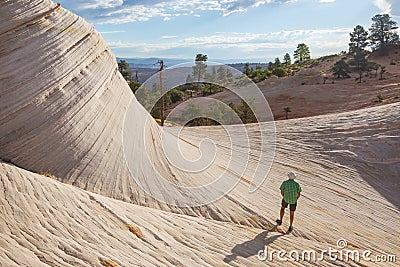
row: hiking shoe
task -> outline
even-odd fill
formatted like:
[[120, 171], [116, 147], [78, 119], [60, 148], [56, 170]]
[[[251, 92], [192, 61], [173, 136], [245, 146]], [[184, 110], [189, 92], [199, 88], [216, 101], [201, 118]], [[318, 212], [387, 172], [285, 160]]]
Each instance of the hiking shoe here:
[[278, 219], [277, 218], [276, 222], [278, 226], [282, 225], [282, 220]]
[[288, 232], [294, 231], [293, 230], [293, 226], [291, 226], [288, 228]]

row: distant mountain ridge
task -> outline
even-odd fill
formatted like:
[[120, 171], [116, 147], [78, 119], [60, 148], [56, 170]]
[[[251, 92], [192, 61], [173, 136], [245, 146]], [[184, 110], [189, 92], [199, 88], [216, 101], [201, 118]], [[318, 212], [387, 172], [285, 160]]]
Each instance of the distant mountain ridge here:
[[[184, 63], [193, 62], [193, 59], [187, 58], [180, 59], [178, 58], [158, 58], [154, 57], [148, 58], [131, 58], [117, 57], [117, 61], [124, 60], [129, 64], [131, 69], [152, 68], [157, 68], [157, 64], [158, 60], [163, 60], [166, 67], [171, 67], [180, 64]], [[254, 62], [254, 60], [236, 59], [208, 59], [209, 62], [225, 64], [232, 66], [239, 65], [243, 65], [249, 61], [251, 65], [255, 65], [260, 64], [264, 66], [262, 67], [269, 65], [266, 63]]]
[[189, 59], [176, 59], [170, 58], [166, 59], [158, 58], [151, 57], [153, 58], [121, 58], [117, 57], [117, 61], [124, 60], [129, 64], [131, 68], [135, 69], [136, 68], [157, 68], [157, 63], [160, 59], [164, 60], [164, 64], [168, 67], [192, 61]]

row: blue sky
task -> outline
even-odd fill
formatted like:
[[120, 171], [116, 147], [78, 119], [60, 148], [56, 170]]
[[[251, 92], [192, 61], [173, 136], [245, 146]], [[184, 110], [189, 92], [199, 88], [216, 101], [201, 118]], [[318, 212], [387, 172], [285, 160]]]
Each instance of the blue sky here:
[[237, 59], [258, 62], [266, 62], [277, 57], [282, 58], [286, 52], [292, 55], [298, 43], [306, 43], [310, 48], [313, 57], [335, 53], [348, 49], [349, 33], [357, 24], [363, 25], [366, 29], [370, 27], [372, 17], [379, 13], [390, 13], [396, 22], [400, 23], [400, 0], [169, 0], [59, 0], [62, 6], [85, 18], [100, 32], [117, 57], [141, 58], [146, 57], [192, 59], [198, 53], [207, 54], [210, 59]]

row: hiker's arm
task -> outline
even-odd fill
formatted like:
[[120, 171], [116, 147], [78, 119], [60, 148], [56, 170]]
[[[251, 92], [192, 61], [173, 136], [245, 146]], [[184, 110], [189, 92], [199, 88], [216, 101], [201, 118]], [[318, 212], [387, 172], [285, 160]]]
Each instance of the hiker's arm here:
[[281, 195], [284, 196], [284, 193], [281, 189]]
[[301, 195], [300, 192], [297, 194], [297, 199], [299, 199]]

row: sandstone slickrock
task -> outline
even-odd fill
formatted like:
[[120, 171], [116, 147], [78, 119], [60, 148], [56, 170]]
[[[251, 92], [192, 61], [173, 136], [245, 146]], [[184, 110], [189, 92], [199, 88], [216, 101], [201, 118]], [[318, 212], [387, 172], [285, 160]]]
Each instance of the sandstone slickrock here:
[[[215, 218], [229, 222], [232, 217], [252, 215], [247, 209], [234, 204], [232, 200], [225, 198], [216, 205], [193, 209], [172, 207], [154, 200], [139, 188], [128, 170], [123, 151], [122, 138], [124, 118], [130, 101], [136, 101], [128, 85], [118, 71], [116, 60], [99, 34], [81, 18], [64, 9], [60, 5], [47, 0], [46, 1], [8, 1], [1, 4], [0, 32], [1, 62], [0, 78], [1, 82], [0, 103], [0, 158], [28, 170], [51, 173], [63, 182], [71, 184], [89, 191], [129, 202], [176, 212]], [[177, 173], [179, 179], [179, 170], [174, 172], [161, 151], [160, 138], [160, 129], [154, 121], [145, 119], [150, 115], [136, 102], [137, 119], [132, 121], [132, 129], [143, 129], [149, 135], [155, 136], [155, 141], [142, 144], [136, 148], [135, 155], [140, 163], [148, 152], [152, 157], [153, 164], [159, 166], [167, 178]], [[209, 172], [202, 176], [206, 180], [213, 179], [214, 174], [223, 171], [214, 167], [214, 173]], [[236, 210], [236, 215], [231, 215], [230, 210]], [[186, 194], [179, 191], [172, 193]]]
[[[183, 209], [159, 203], [144, 193], [134, 182], [124, 160], [122, 141], [122, 132], [125, 113], [129, 103], [134, 97], [118, 70], [115, 58], [99, 34], [81, 18], [47, 0], [0, 2], [0, 159], [0, 244], [0, 266], [101, 266], [101, 262], [111, 260], [121, 266], [218, 266], [227, 264], [245, 266], [260, 264], [256, 255], [267, 244], [273, 249], [312, 249], [321, 250], [336, 246], [336, 239], [345, 238], [352, 249], [370, 249], [376, 254], [398, 254], [400, 192], [399, 181], [399, 128], [400, 104], [398, 103], [350, 112], [279, 122], [276, 157], [267, 181], [254, 193], [248, 193], [248, 183], [240, 179], [238, 186], [225, 197], [210, 205], [189, 209]], [[304, 193], [299, 203], [294, 232], [289, 235], [282, 235], [274, 231], [273, 224], [280, 205], [279, 185], [288, 170], [296, 170]], [[206, 134], [221, 146], [220, 161], [229, 153], [226, 136], [220, 126], [185, 129], [184, 136], [196, 145]], [[147, 125], [140, 124], [148, 114], [138, 105], [137, 124], [157, 137], [160, 129], [154, 122]], [[260, 135], [264, 135], [255, 124], [246, 126], [249, 135], [253, 137], [252, 152], [260, 151]], [[155, 161], [165, 165], [166, 172], [170, 167], [154, 145], [149, 144]], [[317, 263], [292, 263], [292, 265], [322, 265], [329, 266], [337, 264], [328, 259]], [[251, 160], [244, 176], [253, 171], [258, 162]], [[129, 231], [129, 225], [137, 227], [144, 236], [136, 235]], [[59, 181], [34, 173], [41, 171], [53, 174]], [[273, 262], [268, 265], [282, 266], [280, 262]], [[339, 264], [353, 266], [352, 261]], [[368, 266], [374, 263], [362, 263]]]

